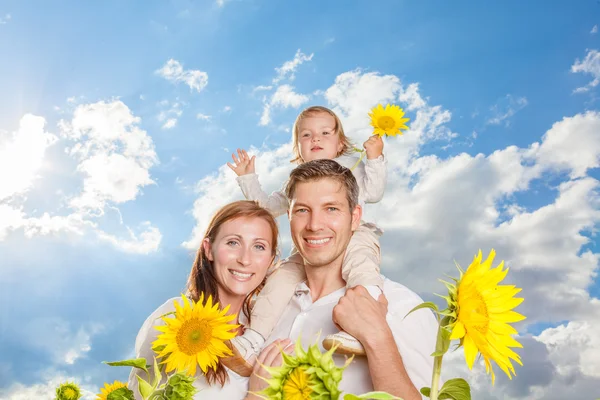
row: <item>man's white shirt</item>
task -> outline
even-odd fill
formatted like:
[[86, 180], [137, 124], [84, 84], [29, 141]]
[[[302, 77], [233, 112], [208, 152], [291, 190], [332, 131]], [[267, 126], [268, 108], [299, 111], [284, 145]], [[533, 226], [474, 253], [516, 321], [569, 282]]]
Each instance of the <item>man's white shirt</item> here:
[[[431, 311], [427, 309], [418, 310], [405, 318], [406, 314], [416, 306], [424, 302], [417, 294], [399, 283], [384, 278], [383, 291], [388, 301], [387, 321], [392, 331], [406, 370], [417, 390], [430, 385], [434, 358], [430, 356], [434, 352], [437, 332], [437, 322]], [[288, 304], [281, 318], [266, 342], [265, 347], [276, 339], [289, 338], [294, 342], [300, 337], [304, 349], [318, 341], [320, 349], [324, 351], [321, 342], [324, 336], [338, 332], [332, 320], [332, 310], [346, 291], [345, 286], [313, 302], [308, 286], [303, 282], [297, 286], [295, 294]], [[339, 388], [345, 393], [361, 394], [373, 390], [366, 357], [355, 357], [345, 371]], [[334, 355], [334, 360], [339, 367], [345, 363], [345, 356]], [[378, 351], [386, 352], [386, 348]]]

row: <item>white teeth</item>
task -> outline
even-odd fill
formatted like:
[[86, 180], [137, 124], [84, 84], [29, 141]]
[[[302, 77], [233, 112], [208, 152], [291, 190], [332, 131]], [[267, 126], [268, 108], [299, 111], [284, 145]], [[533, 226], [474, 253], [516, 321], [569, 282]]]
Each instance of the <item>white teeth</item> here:
[[245, 274], [237, 271], [231, 270], [230, 271], [231, 273], [236, 276], [243, 278], [250, 278], [253, 274], [251, 273]]
[[324, 238], [326, 239], [312, 240], [308, 240], [307, 238], [308, 243], [313, 244], [322, 244], [326, 243], [330, 241], [330, 238]]

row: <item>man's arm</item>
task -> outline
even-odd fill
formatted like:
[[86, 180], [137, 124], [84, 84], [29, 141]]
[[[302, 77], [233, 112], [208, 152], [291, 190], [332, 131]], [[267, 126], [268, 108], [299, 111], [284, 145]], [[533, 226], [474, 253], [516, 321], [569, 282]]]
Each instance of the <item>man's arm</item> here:
[[391, 329], [386, 320], [387, 308], [387, 299], [381, 294], [379, 301], [375, 301], [363, 286], [358, 286], [347, 291], [333, 310], [333, 320], [342, 329], [359, 340], [363, 345], [366, 351], [371, 379], [373, 383], [374, 390], [387, 392], [406, 400], [419, 400], [423, 398], [409, 377], [399, 351]]

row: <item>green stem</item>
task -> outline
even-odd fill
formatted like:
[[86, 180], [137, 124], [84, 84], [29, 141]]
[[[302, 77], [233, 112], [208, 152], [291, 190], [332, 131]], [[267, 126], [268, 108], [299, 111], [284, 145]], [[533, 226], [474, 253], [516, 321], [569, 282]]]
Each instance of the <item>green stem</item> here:
[[430, 391], [430, 396], [429, 396], [431, 400], [437, 400], [439, 393], [439, 386], [442, 364], [442, 360], [444, 354], [448, 348], [449, 343], [443, 330], [448, 323], [447, 316], [440, 321], [438, 317], [438, 328], [435, 351], [438, 355], [434, 356], [434, 363], [432, 375], [432, 381]]
[[438, 398], [439, 384], [441, 372], [442, 360], [443, 356], [434, 356], [434, 362], [432, 378], [430, 397], [431, 400], [437, 400]]

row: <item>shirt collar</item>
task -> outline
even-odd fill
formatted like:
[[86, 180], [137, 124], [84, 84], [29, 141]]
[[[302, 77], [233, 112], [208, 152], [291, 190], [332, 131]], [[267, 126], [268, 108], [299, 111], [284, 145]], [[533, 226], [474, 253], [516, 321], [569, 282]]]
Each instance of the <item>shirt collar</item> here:
[[[333, 302], [338, 302], [340, 298], [344, 295], [346, 291], [346, 287], [341, 287], [343, 288], [338, 289], [319, 299], [314, 303], [319, 304], [327, 304]], [[305, 281], [299, 283], [296, 287], [295, 292], [296, 297], [307, 296], [310, 298], [312, 304], [312, 299], [310, 295], [310, 289], [307, 285]]]

